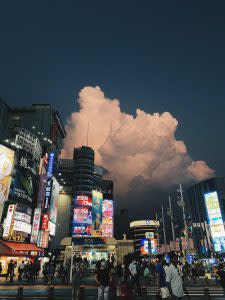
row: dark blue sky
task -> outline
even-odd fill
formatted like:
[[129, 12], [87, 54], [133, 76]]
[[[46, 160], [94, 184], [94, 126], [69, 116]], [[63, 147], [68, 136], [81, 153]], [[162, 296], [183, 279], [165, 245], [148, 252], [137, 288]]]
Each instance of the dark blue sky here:
[[122, 109], [129, 113], [134, 113], [136, 108], [140, 107], [147, 112], [160, 112], [169, 111], [179, 120], [179, 127], [177, 137], [184, 140], [193, 159], [204, 159], [211, 167], [216, 169], [218, 175], [225, 175], [225, 99], [225, 20], [224, 15], [225, 1], [125, 1], [76, 1], [1, 1], [0, 6], [0, 95], [11, 105], [28, 105], [32, 103], [51, 103], [58, 109], [64, 119], [77, 108], [75, 98], [82, 87], [89, 85], [99, 85], [110, 98], [120, 97]]

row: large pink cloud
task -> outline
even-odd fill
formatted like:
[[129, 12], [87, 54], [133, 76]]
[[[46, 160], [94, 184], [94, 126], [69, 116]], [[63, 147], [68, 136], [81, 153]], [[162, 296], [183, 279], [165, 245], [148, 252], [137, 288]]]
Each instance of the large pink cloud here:
[[121, 112], [120, 103], [118, 99], [113, 100], [106, 98], [102, 90], [98, 87], [85, 87], [80, 91], [78, 101], [80, 106], [80, 110], [71, 114], [66, 126], [67, 136], [64, 143], [64, 148], [62, 153], [62, 157], [67, 158], [71, 158], [73, 153], [73, 148], [87, 144], [87, 130], [89, 121], [89, 145], [95, 150], [96, 156], [96, 163], [105, 167], [109, 172], [109, 177], [114, 180], [115, 188], [118, 193], [128, 192], [132, 185], [132, 181], [136, 178], [142, 178], [144, 184], [148, 185], [155, 184], [159, 184], [165, 187], [175, 184], [182, 183], [187, 183], [191, 181], [199, 181], [214, 176], [214, 170], [210, 169], [204, 161], [193, 161], [187, 152], [184, 142], [175, 139], [175, 133], [179, 122], [168, 112], [149, 114], [137, 108], [135, 116]]

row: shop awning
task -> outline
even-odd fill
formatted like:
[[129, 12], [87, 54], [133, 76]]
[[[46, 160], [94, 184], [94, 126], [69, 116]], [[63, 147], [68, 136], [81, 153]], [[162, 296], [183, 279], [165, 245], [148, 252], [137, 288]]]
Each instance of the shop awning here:
[[20, 243], [4, 241], [1, 241], [2, 243], [14, 251], [31, 251], [42, 252], [44, 251], [36, 246], [37, 245], [32, 244]]

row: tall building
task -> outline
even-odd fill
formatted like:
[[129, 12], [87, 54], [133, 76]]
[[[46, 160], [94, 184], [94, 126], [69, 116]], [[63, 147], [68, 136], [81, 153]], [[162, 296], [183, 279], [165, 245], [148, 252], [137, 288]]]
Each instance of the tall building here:
[[[94, 160], [95, 155], [93, 149], [86, 146], [82, 146], [74, 149], [73, 159], [59, 159], [57, 173], [57, 178], [63, 190], [70, 190], [70, 193], [66, 193], [67, 195], [67, 199], [66, 203], [61, 203], [61, 199], [65, 198], [65, 193], [60, 193], [58, 212], [59, 219], [62, 218], [65, 226], [61, 226], [60, 224], [56, 226], [56, 242], [54, 242], [54, 247], [60, 247], [60, 242], [65, 236], [67, 230], [67, 236], [72, 236], [72, 224], [74, 220], [74, 207], [75, 196], [81, 197], [85, 197], [92, 201], [92, 191], [99, 192], [102, 194], [104, 199], [113, 200], [113, 182], [109, 180], [105, 180], [104, 177], [105, 171], [102, 167], [95, 165]], [[70, 218], [63, 218], [64, 210], [70, 210]], [[84, 227], [83, 223], [80, 227]], [[80, 200], [79, 199], [80, 203], [84, 200]], [[70, 204], [69, 201], [69, 197], [70, 199]]]
[[225, 253], [225, 230], [224, 226], [225, 218], [225, 177], [216, 177], [201, 182], [190, 187], [187, 192], [188, 204], [190, 211], [191, 215], [192, 227], [192, 233], [196, 250], [198, 255], [206, 257], [211, 255], [211, 251], [218, 253]]
[[130, 223], [130, 232], [132, 240], [134, 240], [134, 249], [135, 253], [140, 254], [156, 254], [157, 242], [157, 230], [159, 226], [159, 222], [155, 220], [137, 220], [139, 221], [134, 221]]
[[62, 149], [63, 143], [66, 133], [58, 112], [53, 109], [51, 105], [47, 104], [33, 104], [28, 107], [10, 107], [0, 98], [0, 140], [3, 141], [9, 140], [8, 141], [12, 142], [19, 129], [22, 128], [37, 136], [42, 146], [43, 152], [47, 152], [50, 149], [54, 149], [55, 154], [58, 155]]

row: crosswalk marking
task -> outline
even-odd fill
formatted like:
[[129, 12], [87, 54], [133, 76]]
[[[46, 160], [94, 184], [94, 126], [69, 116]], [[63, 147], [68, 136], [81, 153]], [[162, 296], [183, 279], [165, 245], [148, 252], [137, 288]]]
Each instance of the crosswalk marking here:
[[[194, 287], [186, 287], [184, 291], [184, 295], [187, 295], [187, 291], [190, 296], [204, 296], [204, 289], [205, 291], [206, 287], [198, 287], [192, 286]], [[224, 297], [224, 293], [222, 287], [208, 287], [210, 297], [211, 296]], [[156, 294], [158, 290], [159, 289], [155, 286], [151, 286], [153, 287], [148, 287], [146, 288], [147, 296], [152, 296]]]

